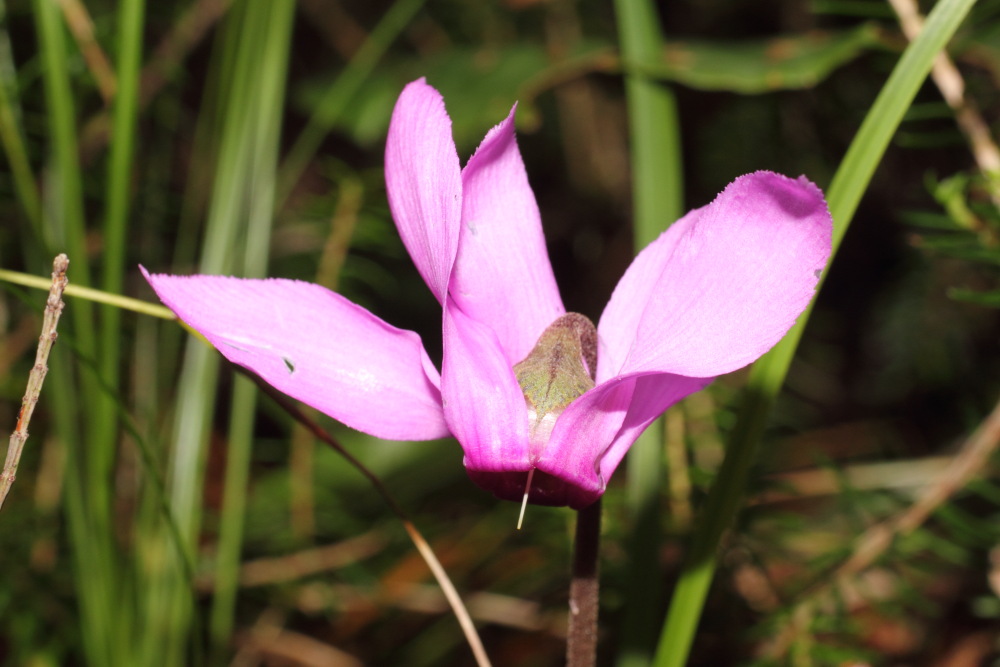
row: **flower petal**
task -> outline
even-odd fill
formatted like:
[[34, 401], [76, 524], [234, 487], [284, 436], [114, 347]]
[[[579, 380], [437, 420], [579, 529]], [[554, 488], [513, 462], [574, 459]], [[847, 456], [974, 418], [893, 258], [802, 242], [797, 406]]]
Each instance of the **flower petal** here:
[[492, 327], [511, 365], [524, 359], [534, 346], [543, 330], [565, 312], [549, 261], [536, 200], [529, 184], [514, 133], [514, 108], [509, 116], [489, 132], [462, 172], [463, 192], [462, 229], [451, 285], [452, 296], [467, 316]]
[[356, 429], [381, 438], [397, 440], [424, 440], [445, 437], [449, 434], [442, 411], [438, 374], [415, 333], [394, 328], [359, 306], [316, 284], [281, 279], [253, 280], [219, 276], [179, 276], [150, 274], [142, 271], [162, 301], [185, 322], [206, 337], [227, 359], [252, 371], [280, 391]]
[[538, 469], [568, 482], [570, 489], [564, 502], [577, 510], [588, 505], [602, 495], [607, 483], [627, 451], [643, 431], [670, 406], [685, 396], [701, 389], [712, 381], [708, 378], [694, 378], [665, 374], [615, 378], [595, 388], [570, 405], [557, 421], [549, 442], [536, 465]]
[[462, 189], [460, 165], [452, 134], [451, 124], [441, 95], [422, 78], [407, 85], [402, 92], [393, 111], [386, 144], [385, 171], [388, 201], [402, 240], [421, 275], [438, 300], [443, 304], [458, 245], [462, 199]]
[[565, 503], [576, 509], [587, 506], [603, 494], [607, 479], [601, 473], [599, 464], [602, 456], [613, 441], [627, 415], [636, 383], [634, 378], [615, 378], [586, 393], [575, 401], [559, 416], [549, 441], [536, 462], [537, 469], [566, 482]]
[[[608, 481], [631, 446], [647, 427], [670, 407], [685, 397], [708, 386], [715, 378], [696, 378], [667, 374], [652, 374], [636, 377], [636, 385], [626, 418], [616, 436], [600, 458], [599, 471], [602, 478]], [[567, 434], [572, 435], [572, 425], [567, 424]]]
[[598, 380], [634, 372], [663, 372], [692, 377], [713, 377], [748, 365], [777, 343], [808, 305], [831, 250], [832, 221], [821, 191], [804, 177], [795, 180], [769, 172], [758, 172], [738, 178], [707, 206], [687, 214], [639, 254], [618, 285], [599, 323], [600, 342]]
[[465, 465], [472, 476], [476, 472], [526, 471], [530, 469], [527, 410], [523, 393], [493, 333], [489, 328], [467, 316], [449, 298], [446, 304], [443, 335], [444, 349], [441, 383], [445, 417], [450, 429], [462, 446], [465, 453]]

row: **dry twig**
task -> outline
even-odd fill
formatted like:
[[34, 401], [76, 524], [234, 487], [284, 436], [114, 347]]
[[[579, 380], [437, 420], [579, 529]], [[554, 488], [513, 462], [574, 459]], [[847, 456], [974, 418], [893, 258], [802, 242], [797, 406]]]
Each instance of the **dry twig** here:
[[80, 0], [60, 0], [60, 5], [66, 22], [96, 83], [102, 98], [106, 104], [110, 105], [116, 93], [117, 83], [115, 72], [109, 60], [94, 35], [94, 24], [86, 8]]
[[[366, 616], [375, 608], [390, 607], [419, 614], [440, 615], [450, 612], [450, 605], [437, 586], [414, 584], [399, 588], [378, 587], [328, 583], [324, 581], [309, 581], [300, 585], [290, 596], [297, 611], [310, 616], [318, 616], [334, 611], [348, 620]], [[563, 610], [545, 609], [537, 602], [516, 597], [481, 591], [467, 594], [465, 602], [471, 616], [484, 623], [532, 633], [542, 633], [565, 641], [567, 634], [567, 618]]]
[[928, 486], [913, 505], [894, 518], [870, 529], [859, 539], [851, 557], [836, 570], [833, 582], [841, 581], [864, 570], [885, 552], [897, 535], [907, 535], [924, 523], [930, 515], [973, 479], [986, 465], [989, 458], [1000, 444], [1000, 401], [979, 427], [966, 441], [947, 467], [941, 473], [934, 483]]
[[[970, 101], [966, 100], [964, 79], [946, 52], [941, 50], [932, 66], [931, 77], [948, 105], [956, 113], [956, 121], [969, 143], [976, 162], [985, 179], [987, 190], [994, 205], [1000, 210], [1000, 150], [991, 137], [989, 126]], [[913, 41], [923, 28], [923, 17], [920, 15], [916, 0], [889, 0], [898, 17], [904, 33], [909, 40]]]
[[[333, 544], [308, 549], [284, 556], [263, 558], [243, 563], [240, 568], [239, 579], [240, 586], [250, 587], [279, 584], [289, 582], [346, 566], [379, 553], [385, 546], [387, 539], [379, 533], [371, 532], [366, 534]], [[201, 592], [212, 592], [214, 584], [214, 572], [208, 572], [198, 578], [196, 585]]]
[[64, 306], [62, 295], [67, 283], [66, 273], [70, 262], [64, 253], [55, 258], [53, 265], [52, 283], [46, 305], [42, 328], [36, 355], [35, 363], [30, 373], [26, 390], [15, 429], [10, 438], [4, 467], [0, 477], [0, 509], [3, 504], [15, 479], [20, 458], [28, 436], [28, 427], [34, 408], [37, 403], [47, 370], [47, 359], [57, 337], [56, 327]]
[[253, 373], [234, 365], [233, 367], [254, 381], [260, 389], [272, 399], [296, 421], [301, 424], [318, 439], [334, 449], [369, 481], [390, 509], [400, 520], [411, 541], [429, 568], [449, 603], [479, 667], [490, 667], [490, 662], [471, 617], [461, 598], [433, 550], [413, 523], [409, 516], [396, 501], [382, 481], [303, 411], [297, 404]]
[[[934, 512], [971, 481], [985, 468], [991, 456], [1000, 445], [1000, 400], [991, 412], [932, 483], [927, 486], [913, 504], [896, 516], [870, 528], [856, 540], [850, 557], [804, 592], [795, 606], [797, 613], [800, 608], [809, 609], [831, 591], [846, 586], [854, 578], [866, 570], [887, 551], [898, 537], [910, 534], [925, 522]], [[767, 651], [768, 657], [777, 657], [785, 653], [793, 639], [802, 629], [793, 623], [786, 632], [776, 638]]]
[[235, 640], [248, 664], [292, 664], [307, 667], [362, 667], [363, 663], [352, 655], [334, 646], [303, 634], [282, 628], [268, 628], [262, 633], [240, 633]]

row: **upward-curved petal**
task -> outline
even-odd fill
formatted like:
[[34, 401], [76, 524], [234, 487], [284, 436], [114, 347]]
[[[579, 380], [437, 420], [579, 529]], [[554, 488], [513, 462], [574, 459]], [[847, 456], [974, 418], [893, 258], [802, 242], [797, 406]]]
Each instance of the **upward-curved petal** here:
[[617, 286], [599, 324], [600, 340], [598, 381], [621, 374], [641, 372], [661, 372], [692, 377], [712, 377], [738, 369], [754, 361], [781, 339], [809, 303], [831, 250], [832, 221], [821, 191], [804, 177], [792, 179], [769, 172], [757, 172], [734, 180], [712, 203], [685, 216], [640, 253]]
[[451, 286], [452, 295], [459, 307], [470, 317], [489, 326], [496, 334], [510, 364], [518, 363], [529, 353], [546, 327], [565, 312], [549, 261], [536, 200], [529, 184], [514, 132], [514, 108], [506, 119], [489, 132], [462, 172], [463, 192], [462, 230]]
[[381, 438], [396, 440], [426, 440], [449, 436], [442, 410], [438, 374], [428, 357], [417, 334], [392, 327], [359, 306], [316, 284], [280, 279], [255, 280], [218, 276], [181, 276], [150, 274], [142, 271], [162, 301], [185, 322], [199, 332], [229, 360], [248, 369], [280, 391], [356, 429]]
[[388, 201], [402, 240], [421, 275], [438, 300], [443, 304], [458, 244], [462, 199], [461, 169], [452, 134], [452, 127], [441, 95], [422, 78], [407, 85], [402, 92], [393, 111], [386, 144], [385, 171]]

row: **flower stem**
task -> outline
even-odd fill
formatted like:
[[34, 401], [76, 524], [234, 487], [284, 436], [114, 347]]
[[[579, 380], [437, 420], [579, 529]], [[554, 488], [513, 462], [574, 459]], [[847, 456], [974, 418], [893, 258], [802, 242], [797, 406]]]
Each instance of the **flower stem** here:
[[[92, 288], [75, 285], [67, 285], [64, 292], [66, 296], [77, 297], [93, 302], [107, 304], [137, 313], [170, 320], [178, 319], [168, 308], [141, 300], [110, 293]], [[50, 281], [42, 277], [4, 269], [0, 269], [0, 282], [7, 282], [37, 289], [49, 289]]]
[[570, 609], [567, 649], [567, 667], [592, 667], [596, 664], [599, 600], [599, 579], [598, 575], [601, 509], [601, 502], [599, 498], [595, 503], [579, 511], [576, 525], [572, 576], [569, 605]]

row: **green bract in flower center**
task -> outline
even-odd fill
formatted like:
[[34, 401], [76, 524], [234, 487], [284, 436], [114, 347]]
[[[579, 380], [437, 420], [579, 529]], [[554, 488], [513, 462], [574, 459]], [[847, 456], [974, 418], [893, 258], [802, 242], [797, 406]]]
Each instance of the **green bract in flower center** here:
[[557, 416], [574, 400], [595, 386], [594, 378], [597, 358], [597, 332], [592, 322], [586, 317], [577, 313], [567, 313], [554, 321], [541, 335], [536, 345], [524, 360], [514, 365], [513, 370], [525, 397], [529, 409], [533, 431], [547, 415]]

